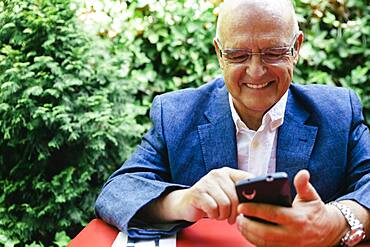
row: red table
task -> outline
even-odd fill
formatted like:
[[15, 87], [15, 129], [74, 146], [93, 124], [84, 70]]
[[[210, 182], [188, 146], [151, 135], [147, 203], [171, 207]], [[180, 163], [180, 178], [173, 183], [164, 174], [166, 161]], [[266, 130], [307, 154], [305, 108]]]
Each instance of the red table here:
[[[236, 228], [236, 224], [230, 225], [225, 221], [220, 221], [204, 219], [183, 230], [177, 235], [176, 243], [177, 247], [205, 247], [210, 246], [215, 247], [220, 246], [249, 247], [253, 246], [242, 237]], [[98, 219], [94, 219], [69, 243], [68, 247], [80, 247], [84, 246], [95, 247], [110, 247], [113, 243], [118, 233], [117, 229]]]
[[226, 220], [222, 221], [213, 220], [207, 219], [203, 219], [185, 229], [180, 232], [177, 236], [177, 247], [205, 247], [210, 246], [214, 247], [221, 246], [244, 247], [249, 247], [254, 246], [245, 240], [237, 229], [236, 224], [232, 225], [229, 225]]
[[103, 221], [98, 219], [94, 219], [68, 244], [68, 247], [81, 247], [85, 246], [94, 247], [110, 247], [113, 243], [119, 231], [115, 228], [109, 225]]
[[[219, 247], [223, 246], [244, 247], [252, 247], [253, 245], [247, 242], [240, 234], [236, 228], [236, 224], [230, 225], [225, 221], [220, 221], [204, 219], [183, 230], [177, 235], [176, 247]], [[69, 243], [68, 247], [111, 247], [118, 233], [117, 229], [98, 219], [94, 219]], [[366, 242], [358, 246], [366, 247], [370, 247], [370, 242]]]

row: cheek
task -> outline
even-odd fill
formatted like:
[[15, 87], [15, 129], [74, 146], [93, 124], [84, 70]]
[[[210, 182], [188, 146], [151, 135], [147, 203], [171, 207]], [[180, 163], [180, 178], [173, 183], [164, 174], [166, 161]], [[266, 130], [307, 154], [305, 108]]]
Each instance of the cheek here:
[[228, 88], [229, 88], [229, 91], [240, 91], [240, 89], [239, 82], [242, 75], [242, 70], [239, 68], [230, 68], [230, 66], [226, 66], [224, 69], [224, 78]]
[[284, 87], [284, 88], [289, 86], [292, 80], [293, 74], [293, 67], [291, 66], [284, 66], [275, 69], [277, 69], [275, 72], [279, 79], [279, 81], [280, 87]]

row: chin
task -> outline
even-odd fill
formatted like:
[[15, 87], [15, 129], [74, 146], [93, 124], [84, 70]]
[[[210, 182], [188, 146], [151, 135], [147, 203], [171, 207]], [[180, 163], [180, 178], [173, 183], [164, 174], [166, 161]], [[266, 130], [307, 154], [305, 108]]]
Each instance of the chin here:
[[256, 111], [265, 111], [269, 110], [272, 106], [276, 104], [277, 100], [275, 101], [276, 100], [271, 101], [267, 101], [261, 102], [262, 101], [257, 99], [252, 101], [246, 102], [248, 101], [243, 102], [245, 107], [248, 109]]

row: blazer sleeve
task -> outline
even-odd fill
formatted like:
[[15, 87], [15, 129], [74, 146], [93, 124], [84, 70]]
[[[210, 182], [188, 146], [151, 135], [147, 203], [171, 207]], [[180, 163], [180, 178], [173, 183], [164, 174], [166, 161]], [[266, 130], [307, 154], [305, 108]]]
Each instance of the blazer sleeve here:
[[154, 99], [150, 113], [150, 116], [153, 126], [144, 136], [140, 145], [138, 145], [131, 158], [126, 161], [122, 166], [109, 177], [96, 201], [95, 208], [96, 215], [108, 223], [127, 233], [132, 238], [154, 239], [164, 235], [171, 235], [191, 223], [183, 221], [170, 224], [147, 224], [144, 219], [140, 219], [134, 215], [143, 207], [159, 197], [166, 191], [184, 188], [188, 186], [171, 183], [171, 174], [168, 162], [168, 158], [165, 139], [163, 132], [162, 111], [161, 98], [158, 96]]
[[360, 101], [353, 91], [349, 91], [350, 95], [352, 114], [352, 118], [351, 129], [349, 134], [348, 149], [347, 174], [347, 179], [348, 189], [347, 194], [337, 199], [338, 201], [343, 200], [353, 200], [370, 210], [370, 136], [368, 127], [365, 124]]

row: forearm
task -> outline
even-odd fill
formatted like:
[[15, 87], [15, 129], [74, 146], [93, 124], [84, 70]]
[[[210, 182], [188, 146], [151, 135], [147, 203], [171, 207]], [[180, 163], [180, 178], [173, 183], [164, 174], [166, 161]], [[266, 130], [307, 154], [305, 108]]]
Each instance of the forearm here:
[[184, 189], [179, 190], [175, 190], [168, 193], [163, 194], [162, 196], [140, 209], [137, 214], [137, 217], [144, 219], [147, 221], [157, 223], [166, 223], [180, 220], [184, 220], [181, 216], [181, 202], [182, 194], [184, 193]]

